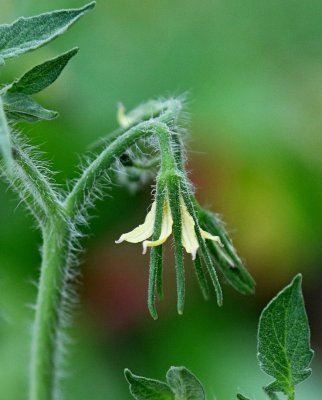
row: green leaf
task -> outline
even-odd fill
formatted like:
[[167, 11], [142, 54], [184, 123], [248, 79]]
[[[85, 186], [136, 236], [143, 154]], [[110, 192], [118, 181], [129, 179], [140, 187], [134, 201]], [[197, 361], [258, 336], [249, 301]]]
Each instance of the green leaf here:
[[263, 311], [259, 322], [258, 341], [258, 358], [261, 369], [269, 375], [275, 378], [275, 381], [265, 388], [266, 393], [273, 399], [275, 392], [281, 392], [288, 396], [289, 399], [294, 399], [294, 386], [310, 376], [311, 372], [309, 366], [313, 356], [313, 352], [310, 348], [310, 332], [301, 289], [301, 284], [302, 278], [299, 273], [289, 285], [285, 288], [269, 303]]
[[40, 120], [50, 120], [57, 117], [58, 113], [55, 111], [49, 110], [44, 108], [30, 97], [22, 93], [7, 93], [2, 97], [4, 105], [4, 109], [9, 120], [13, 122], [21, 121], [36, 122]]
[[79, 48], [75, 48], [57, 57], [47, 61], [33, 68], [26, 73], [20, 78], [18, 79], [9, 86], [8, 87], [7, 92], [12, 93], [23, 93], [27, 95], [31, 95], [37, 93], [41, 91], [53, 83], [59, 76], [64, 68], [72, 57], [77, 54]]
[[241, 394], [237, 394], [237, 399], [240, 400], [251, 400], [249, 398]]
[[171, 390], [166, 383], [156, 380], [149, 379], [132, 374], [130, 370], [125, 369], [124, 373], [127, 380], [130, 386], [130, 392], [135, 400], [176, 400]]
[[8, 125], [6, 116], [4, 110], [4, 106], [0, 95], [0, 150], [2, 154], [5, 164], [9, 170], [12, 165], [13, 159], [12, 154], [12, 150], [10, 134], [9, 126]]
[[0, 64], [3, 64], [5, 59], [17, 56], [31, 50], [33, 50], [47, 43], [62, 34], [74, 23], [89, 10], [93, 9], [95, 2], [93, 2], [81, 8], [77, 9], [69, 9], [50, 12], [27, 18], [23, 17], [19, 18], [11, 24], [6, 24], [0, 25]]
[[199, 381], [187, 368], [183, 367], [171, 367], [167, 373], [167, 376], [166, 376], [168, 384], [175, 394], [175, 400], [205, 400], [205, 395], [203, 387]]

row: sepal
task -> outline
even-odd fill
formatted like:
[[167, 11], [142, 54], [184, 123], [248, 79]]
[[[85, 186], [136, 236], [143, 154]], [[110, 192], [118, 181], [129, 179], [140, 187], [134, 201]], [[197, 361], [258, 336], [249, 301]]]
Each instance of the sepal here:
[[229, 284], [242, 294], [253, 294], [255, 290], [255, 282], [239, 257], [234, 247], [222, 222], [217, 215], [205, 210], [196, 201], [195, 205], [198, 215], [198, 219], [201, 227], [211, 233], [220, 237], [223, 246], [217, 246], [208, 240], [207, 246], [217, 266]]
[[183, 314], [184, 305], [185, 297], [185, 272], [184, 268], [182, 232], [183, 228], [182, 217], [182, 209], [180, 205], [180, 181], [177, 175], [173, 175], [168, 180], [168, 189], [170, 206], [173, 219], [173, 236], [174, 244], [175, 260], [175, 264], [177, 287], [177, 310], [179, 315]]
[[[163, 284], [162, 280], [163, 276], [163, 257], [162, 244], [161, 246], [153, 247], [151, 249], [150, 255], [149, 276], [148, 299], [148, 308], [152, 317], [157, 320], [158, 316], [155, 303], [156, 297], [156, 293], [161, 301], [163, 297], [163, 290], [162, 286]], [[161, 182], [157, 182], [155, 199], [156, 209], [155, 213], [154, 230], [152, 237], [155, 241], [160, 235], [162, 226], [163, 210], [165, 198], [165, 185]]]

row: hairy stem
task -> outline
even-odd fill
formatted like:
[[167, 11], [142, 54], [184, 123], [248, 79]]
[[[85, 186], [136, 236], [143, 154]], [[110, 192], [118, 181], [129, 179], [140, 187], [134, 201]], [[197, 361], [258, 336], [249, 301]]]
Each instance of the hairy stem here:
[[73, 220], [76, 216], [78, 211], [83, 209], [86, 198], [86, 194], [93, 190], [96, 182], [116, 160], [119, 157], [139, 139], [142, 139], [152, 134], [156, 134], [157, 128], [168, 129], [166, 125], [154, 120], [142, 122], [130, 129], [117, 138], [104, 149], [83, 172], [65, 201], [64, 205], [68, 215]]
[[[83, 172], [71, 191], [62, 204], [54, 186], [47, 177], [41, 165], [25, 145], [21, 141], [18, 135], [10, 138], [10, 130], [4, 115], [0, 97], [0, 139], [4, 153], [6, 172], [7, 177], [10, 183], [31, 210], [40, 223], [43, 235], [43, 242], [42, 261], [33, 329], [31, 354], [29, 400], [49, 400], [58, 399], [57, 386], [59, 367], [58, 363], [61, 351], [61, 329], [63, 325], [64, 293], [69, 266], [69, 254], [72, 246], [71, 241], [79, 213], [88, 208], [87, 199], [106, 172], [121, 155], [138, 141], [152, 135], [158, 137], [161, 156], [162, 171], [174, 173], [176, 169], [172, 146], [171, 135], [168, 125], [172, 126], [176, 123], [182, 108], [180, 100], [174, 100], [153, 103], [152, 111], [147, 111], [143, 105], [133, 120], [133, 125], [123, 132], [118, 132], [107, 138], [107, 144]], [[150, 116], [154, 117], [148, 120], [142, 120]], [[9, 165], [10, 160], [11, 155], [13, 165]]]
[[[160, 135], [160, 147], [167, 147], [161, 145], [169, 133], [168, 126], [153, 120], [140, 123], [126, 132], [109, 144], [85, 170], [61, 207], [57, 199], [52, 197], [54, 211], [43, 229], [44, 242], [42, 263], [33, 334], [31, 361], [30, 400], [49, 400], [54, 399], [56, 394], [57, 368], [57, 361], [60, 350], [60, 333], [63, 299], [62, 289], [65, 283], [65, 277], [68, 266], [67, 262], [70, 227], [64, 216], [65, 212], [73, 222], [79, 209], [86, 207], [86, 193], [91, 190], [97, 181], [122, 153], [134, 144], [137, 140], [152, 134]], [[28, 169], [28, 163], [24, 163], [24, 167]]]
[[295, 400], [295, 394], [294, 389], [293, 387], [293, 392], [292, 393], [288, 395], [288, 400]]
[[53, 218], [45, 227], [43, 233], [44, 239], [40, 280], [38, 290], [32, 339], [30, 374], [30, 387], [29, 400], [50, 400], [55, 398], [56, 392], [57, 370], [57, 361], [60, 348], [60, 341], [59, 337], [62, 314], [62, 310], [63, 296], [62, 289], [64, 285], [66, 269], [66, 261], [68, 253], [68, 245], [67, 238], [69, 233], [66, 221], [60, 217]]
[[167, 125], [168, 126], [173, 126], [177, 124], [183, 109], [183, 99], [174, 98], [162, 101], [151, 101], [138, 107], [129, 113], [127, 118], [131, 121], [130, 125], [126, 127], [121, 127], [111, 132], [106, 136], [94, 143], [90, 148], [93, 149], [104, 147], [106, 147], [106, 143], [109, 143], [126, 132], [126, 131], [139, 123], [154, 120]]
[[29, 206], [37, 217], [43, 221], [46, 217], [48, 218], [51, 214], [59, 212], [60, 208], [61, 208], [57, 194], [54, 189], [49, 180], [32, 158], [30, 152], [25, 149], [23, 144], [20, 141], [19, 137], [15, 136], [13, 139], [13, 143], [14, 157], [16, 162], [14, 171], [12, 175], [11, 185], [15, 188], [19, 195], [28, 196], [29, 200]]

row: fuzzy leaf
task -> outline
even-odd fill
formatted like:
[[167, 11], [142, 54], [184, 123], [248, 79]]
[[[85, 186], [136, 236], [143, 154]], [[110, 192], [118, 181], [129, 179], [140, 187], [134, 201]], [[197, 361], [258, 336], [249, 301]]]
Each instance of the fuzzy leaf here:
[[0, 97], [0, 150], [2, 154], [2, 156], [7, 167], [10, 168], [12, 164], [13, 160], [12, 155], [12, 148], [11, 144], [10, 131], [8, 125], [6, 116], [4, 110], [4, 105], [1, 96]]
[[36, 122], [40, 120], [50, 120], [56, 118], [59, 114], [55, 111], [49, 110], [44, 108], [30, 97], [22, 93], [6, 93], [3, 97], [4, 109], [9, 120], [14, 122], [21, 121]]
[[171, 367], [167, 373], [167, 381], [170, 387], [175, 394], [175, 400], [205, 400], [205, 395], [203, 387], [199, 381], [187, 368], [183, 367]]
[[127, 380], [130, 386], [130, 391], [135, 400], [176, 400], [171, 390], [166, 383], [156, 380], [149, 379], [132, 374], [130, 370], [126, 369], [124, 372]]
[[12, 93], [22, 93], [27, 95], [31, 95], [37, 93], [41, 91], [53, 83], [59, 76], [69, 61], [73, 56], [77, 54], [79, 48], [75, 48], [55, 58], [49, 60], [33, 68], [27, 72], [20, 78], [18, 79], [9, 86], [8, 87], [7, 92]]
[[5, 59], [17, 56], [26, 52], [40, 47], [62, 34], [84, 14], [95, 6], [95, 1], [81, 8], [77, 9], [68, 9], [49, 12], [31, 17], [22, 17], [18, 19], [11, 24], [6, 24], [0, 25], [0, 64], [3, 64]]
[[310, 348], [310, 332], [301, 289], [301, 284], [302, 278], [300, 274], [293, 279], [290, 285], [283, 289], [266, 307], [263, 311], [259, 322], [258, 341], [258, 358], [261, 369], [269, 375], [275, 378], [275, 381], [266, 387], [265, 390], [274, 399], [274, 392], [281, 392], [290, 397], [294, 396], [294, 386], [310, 376], [311, 372], [309, 366], [314, 353]]

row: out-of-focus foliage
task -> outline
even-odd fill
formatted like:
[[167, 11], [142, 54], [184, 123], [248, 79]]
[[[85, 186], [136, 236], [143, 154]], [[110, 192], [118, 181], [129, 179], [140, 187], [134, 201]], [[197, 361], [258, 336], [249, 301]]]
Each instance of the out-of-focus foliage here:
[[[289, 285], [282, 290], [270, 301], [261, 314], [258, 331], [258, 359], [260, 368], [269, 375], [273, 376], [276, 380], [263, 388], [271, 400], [279, 400], [275, 392], [281, 392], [287, 396], [289, 400], [295, 399], [295, 386], [300, 383], [311, 375], [310, 363], [314, 352], [310, 348], [310, 332], [301, 287], [302, 277], [299, 273]], [[129, 384], [130, 393], [137, 400], [205, 400], [205, 393], [202, 385], [194, 375], [184, 367], [171, 367], [168, 371], [166, 377], [167, 383], [156, 380], [135, 375], [129, 370], [125, 369], [125, 377]], [[239, 400], [251, 400], [240, 394], [236, 395]]]
[[[214, 299], [205, 305], [193, 280], [187, 282], [189, 296], [185, 314], [179, 318], [173, 312], [174, 296], [173, 261], [169, 256], [166, 271], [167, 287], [173, 288], [165, 292], [166, 301], [157, 322], [150, 320], [146, 308], [147, 260], [142, 258], [137, 247], [116, 248], [113, 242], [130, 224], [136, 225], [146, 213], [150, 198], [150, 190], [132, 195], [113, 187], [113, 198], [101, 203], [93, 219], [85, 262], [81, 309], [72, 335], [77, 338], [66, 371], [70, 378], [65, 386], [66, 398], [79, 400], [112, 396], [117, 399], [130, 398], [122, 372], [125, 366], [161, 379], [168, 364], [185, 365], [197, 374], [211, 395], [220, 399], [234, 398], [237, 391], [249, 394], [250, 398], [265, 399], [261, 392], [262, 376], [258, 370], [254, 350], [256, 343], [256, 322], [262, 305], [297, 272], [302, 272], [305, 278], [304, 292], [312, 328], [313, 347], [317, 350], [311, 379], [299, 386], [298, 399], [318, 400], [322, 389], [319, 381], [322, 327], [319, 318], [321, 306], [321, 261], [320, 230], [322, 195], [320, 180], [322, 165], [321, 155], [322, 53], [321, 1], [230, 1], [164, 0], [135, 2], [110, 0], [98, 2], [96, 9], [81, 26], [75, 26], [66, 37], [34, 53], [24, 55], [19, 62], [8, 60], [2, 70], [2, 82], [9, 82], [35, 65], [64, 52], [78, 42], [81, 51], [57, 83], [36, 98], [45, 106], [59, 111], [60, 118], [50, 123], [42, 122], [34, 126], [24, 125], [32, 141], [43, 143], [43, 149], [49, 153], [59, 181], [74, 176], [79, 153], [95, 140], [116, 126], [116, 104], [121, 100], [128, 109], [147, 98], [189, 91], [193, 148], [198, 150], [190, 154], [191, 178], [197, 185], [200, 202], [222, 213], [228, 227], [237, 227], [232, 234], [234, 243], [257, 281], [256, 295], [246, 299], [225, 288], [225, 303], [222, 310], [216, 310]], [[35, 294], [32, 284], [38, 276], [40, 238], [32, 228], [31, 220], [17, 204], [14, 196], [0, 182], [0, 301], [0, 395], [7, 400], [20, 400], [26, 389], [29, 328], [32, 313], [27, 306], [34, 302]], [[0, 23], [9, 22], [21, 15], [29, 16], [52, 9], [83, 6], [83, 1], [49, 0], [45, 2], [11, 0], [0, 0]], [[236, 387], [236, 382], [243, 382], [243, 387]], [[129, 299], [125, 304], [120, 297]]]
[[129, 384], [130, 392], [135, 400], [205, 400], [205, 394], [202, 385], [194, 375], [185, 367], [172, 367], [167, 371], [166, 378], [167, 383], [139, 376], [133, 374], [127, 368], [125, 371], [125, 376]]

